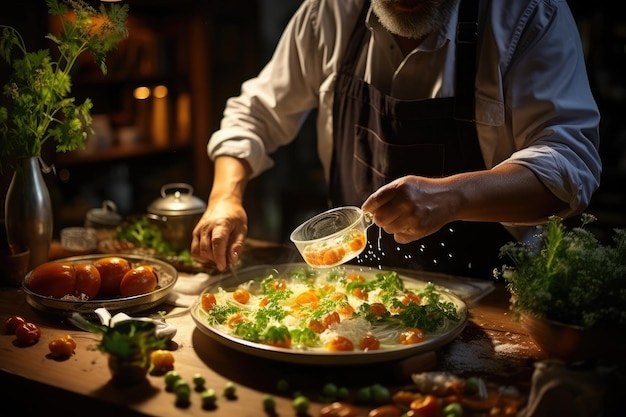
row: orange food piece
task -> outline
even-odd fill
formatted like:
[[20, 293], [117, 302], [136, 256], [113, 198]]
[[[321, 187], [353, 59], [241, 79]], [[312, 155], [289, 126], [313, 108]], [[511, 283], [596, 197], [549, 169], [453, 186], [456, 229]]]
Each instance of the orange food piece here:
[[336, 336], [329, 341], [326, 345], [327, 350], [332, 352], [337, 351], [354, 351], [354, 344], [347, 338], [343, 336]]
[[76, 273], [74, 264], [69, 262], [46, 262], [34, 268], [27, 282], [28, 289], [40, 295], [57, 298], [61, 298], [67, 295], [74, 295], [76, 283]]
[[417, 328], [407, 328], [401, 333], [399, 343], [405, 345], [416, 344], [424, 341], [426, 337], [425, 333], [421, 329]]
[[323, 324], [324, 328], [328, 328], [334, 323], [339, 323], [341, 320], [339, 314], [336, 312], [331, 312], [325, 316], [322, 321], [322, 326]]
[[75, 263], [76, 278], [75, 289], [74, 293], [77, 297], [83, 294], [89, 298], [87, 299], [93, 299], [98, 295], [101, 285], [101, 280], [100, 273], [96, 267], [92, 264], [86, 263]]
[[361, 339], [360, 344], [360, 348], [365, 351], [379, 350], [380, 346], [380, 342], [374, 335], [368, 334]]
[[376, 316], [379, 317], [383, 316], [387, 311], [387, 309], [384, 304], [380, 303], [372, 303], [370, 306], [370, 312]]
[[77, 345], [74, 339], [69, 335], [60, 335], [62, 336], [57, 336], [52, 340], [50, 341], [48, 346], [51, 354], [57, 358], [65, 358], [71, 356], [75, 349]]
[[243, 288], [237, 288], [233, 293], [233, 299], [238, 302], [242, 304], [247, 304], [249, 301], [251, 296], [249, 291]]
[[208, 311], [212, 310], [216, 303], [216, 298], [214, 294], [210, 293], [204, 293], [201, 298], [201, 304], [202, 308], [206, 311]]
[[175, 360], [173, 353], [168, 350], [158, 349], [150, 352], [150, 358], [153, 369], [159, 371], [164, 371], [173, 369]]
[[142, 265], [133, 268], [126, 272], [122, 278], [119, 285], [119, 293], [123, 296], [129, 296], [145, 294], [155, 290], [157, 286], [157, 277], [152, 268], [147, 265]]
[[350, 250], [355, 252], [360, 251], [365, 247], [366, 240], [364, 235], [360, 233], [349, 241], [348, 246]]
[[131, 270], [131, 265], [128, 260], [123, 258], [114, 256], [101, 258], [95, 261], [94, 265], [99, 271], [101, 279], [101, 285], [99, 295], [106, 296], [114, 296], [120, 294], [120, 286], [122, 279], [127, 272]]

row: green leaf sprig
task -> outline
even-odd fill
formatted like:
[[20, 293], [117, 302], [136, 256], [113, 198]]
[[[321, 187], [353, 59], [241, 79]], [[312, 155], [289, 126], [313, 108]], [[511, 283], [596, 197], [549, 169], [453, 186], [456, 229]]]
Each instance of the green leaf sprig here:
[[626, 229], [614, 229], [613, 245], [603, 245], [590, 230], [585, 229], [586, 225], [596, 220], [593, 215], [583, 214], [581, 227], [567, 228], [562, 219], [554, 216], [541, 226], [537, 241], [532, 243], [510, 242], [499, 249], [501, 257], [508, 257], [515, 265], [504, 265], [500, 274], [505, 281], [511, 294], [511, 308], [517, 318], [521, 312], [532, 314], [537, 317], [588, 328], [593, 327], [616, 327], [626, 328]]
[[[78, 104], [71, 95], [71, 72], [82, 53], [91, 54], [102, 73], [106, 75], [106, 54], [115, 48], [123, 38], [127, 36], [126, 21], [128, 6], [113, 4], [106, 8], [102, 3], [97, 10], [83, 0], [46, 0], [50, 15], [58, 16], [62, 23], [62, 31], [56, 36], [50, 33], [45, 37], [54, 43], [58, 50], [58, 58], [53, 58], [50, 49], [29, 52], [20, 33], [12, 26], [0, 25], [0, 57], [11, 66], [12, 72], [2, 91], [6, 105], [0, 106], [0, 171], [16, 167], [17, 160], [28, 157], [40, 156], [44, 143], [51, 139], [55, 140], [57, 153], [71, 151], [84, 147], [88, 134], [92, 133], [90, 109], [94, 106], [89, 98]], [[70, 9], [74, 12], [75, 19], [69, 19]]]

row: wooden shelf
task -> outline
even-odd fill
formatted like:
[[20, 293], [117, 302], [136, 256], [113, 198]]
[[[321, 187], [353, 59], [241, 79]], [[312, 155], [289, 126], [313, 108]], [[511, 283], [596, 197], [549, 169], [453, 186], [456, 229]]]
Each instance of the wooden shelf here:
[[136, 144], [138, 145], [124, 146], [120, 145], [107, 148], [90, 151], [76, 151], [58, 154], [55, 159], [55, 165], [63, 167], [80, 165], [97, 162], [102, 162], [162, 154], [189, 150], [189, 146], [185, 144], [178, 145], [158, 146], [151, 144]]

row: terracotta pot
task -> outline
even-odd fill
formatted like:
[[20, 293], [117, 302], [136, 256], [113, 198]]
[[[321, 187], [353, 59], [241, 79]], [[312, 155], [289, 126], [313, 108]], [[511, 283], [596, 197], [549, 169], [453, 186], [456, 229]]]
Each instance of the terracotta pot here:
[[626, 363], [624, 352], [626, 352], [626, 333], [624, 329], [604, 328], [595, 328], [585, 329], [579, 326], [570, 325], [536, 317], [522, 312], [521, 319], [523, 324], [534, 341], [546, 354], [550, 358], [570, 363], [579, 361], [600, 360], [622, 364]]

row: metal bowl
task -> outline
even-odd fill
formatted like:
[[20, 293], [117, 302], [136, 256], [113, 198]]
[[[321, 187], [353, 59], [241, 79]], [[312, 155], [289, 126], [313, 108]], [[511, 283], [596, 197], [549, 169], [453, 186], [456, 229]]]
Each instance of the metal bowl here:
[[101, 258], [115, 256], [125, 258], [134, 266], [139, 264], [152, 266], [157, 275], [157, 288], [149, 293], [126, 297], [96, 298], [88, 300], [80, 300], [76, 298], [62, 299], [40, 295], [28, 289], [27, 284], [33, 271], [28, 272], [23, 282], [22, 287], [29, 305], [38, 310], [47, 313], [64, 316], [71, 316], [75, 311], [89, 317], [94, 316], [94, 311], [98, 308], [103, 307], [113, 314], [117, 312], [123, 312], [131, 314], [150, 309], [162, 303], [172, 290], [178, 278], [177, 270], [171, 265], [163, 261], [145, 256], [121, 254], [97, 254], [64, 258], [57, 261], [62, 262], [89, 263]]

